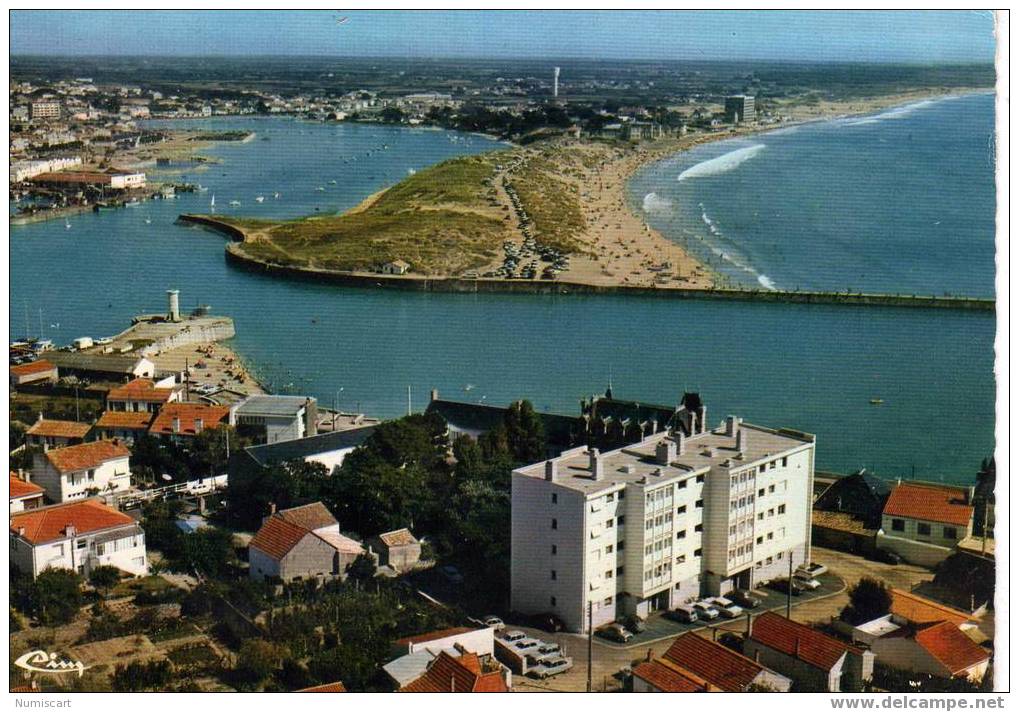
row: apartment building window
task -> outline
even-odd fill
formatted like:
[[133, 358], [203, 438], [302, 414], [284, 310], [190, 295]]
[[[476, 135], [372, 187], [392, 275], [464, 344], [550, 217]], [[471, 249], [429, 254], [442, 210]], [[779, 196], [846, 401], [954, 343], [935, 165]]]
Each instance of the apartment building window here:
[[677, 564], [681, 564], [685, 563], [686, 559], [686, 554], [677, 556], [676, 561]]
[[777, 466], [777, 461], [773, 461], [769, 463], [769, 469], [775, 469]]
[[755, 569], [761, 569], [763, 565], [763, 562], [759, 561], [755, 563]]
[[626, 491], [622, 490], [618, 492], [618, 496], [619, 500], [621, 500], [625, 498], [625, 492]]
[[782, 560], [783, 558], [783, 553], [781, 552], [777, 554], [777, 560]]
[[905, 528], [904, 524], [905, 524], [904, 520], [900, 519], [892, 519], [891, 523], [893, 531], [903, 532]]
[[739, 501], [739, 506], [742, 507], [746, 505], [747, 503], [747, 499], [746, 497], [742, 497]]
[[762, 488], [758, 490], [758, 497], [762, 497], [765, 496], [765, 492], [766, 492], [764, 488]]
[[703, 483], [705, 480], [705, 476], [703, 475], [697, 475], [695, 481], [697, 483]]
[[551, 521], [551, 527], [554, 531], [558, 528], [557, 523], [557, 519], [553, 518]]
[[701, 524], [696, 524], [694, 530], [696, 532], [702, 532], [703, 530], [703, 525]]
[[957, 539], [957, 529], [953, 527], [943, 527], [943, 537], [947, 539]]
[[677, 508], [677, 515], [681, 515], [686, 513], [687, 509], [686, 505], [683, 505]]
[[612, 579], [614, 575], [614, 571], [611, 569], [606, 571], [605, 570], [604, 578], [607, 579]]
[[551, 544], [551, 552], [552, 556], [557, 555], [557, 545], [553, 544], [552, 546]]
[[730, 536], [732, 536], [736, 535], [737, 531], [737, 526], [734, 524], [729, 526], [729, 532]]
[[649, 544], [645, 546], [645, 556], [650, 556], [653, 552], [653, 544]]
[[605, 551], [608, 555], [608, 553], [613, 553], [614, 549], [614, 545], [610, 544], [606, 546]]
[[652, 529], [654, 525], [654, 523], [653, 519], [647, 519], [645, 523], [645, 530], [648, 531]]
[[558, 498], [558, 497], [557, 493], [553, 493], [552, 492], [551, 497], [552, 504], [557, 504]]
[[756, 540], [756, 542], [758, 545], [763, 544], [764, 537], [762, 536], [758, 536]]
[[767, 535], [767, 539], [769, 540], [773, 540], [774, 536], [774, 534], [773, 532], [769, 532]]
[[610, 518], [605, 523], [605, 527], [608, 528], [613, 528], [614, 526], [614, 519]]
[[927, 523], [919, 522], [917, 525], [917, 531], [918, 535], [926, 536], [930, 536], [931, 532], [931, 526]]
[[555, 608], [557, 604], [557, 600], [555, 596], [551, 596], [550, 599], [550, 605]]
[[759, 471], [760, 473], [764, 473], [766, 470], [766, 466], [765, 464], [761, 464], [759, 467]]
[[773, 508], [769, 508], [767, 514], [768, 517], [770, 517], [774, 516], [775, 512], [775, 509]]
[[731, 560], [735, 559], [736, 555], [736, 553], [735, 549], [730, 549], [728, 553], [728, 559]]
[[764, 514], [763, 512], [759, 512], [757, 515], [758, 522], [764, 519]]
[[739, 480], [738, 476], [732, 476], [731, 479], [731, 484], [732, 486], [736, 486], [738, 484]]
[[787, 466], [787, 457], [783, 457], [781, 463], [782, 461], [782, 466], [785, 467]]
[[778, 514], [780, 515], [785, 513], [786, 511], [786, 506], [787, 505], [783, 504], [778, 506]]
[[647, 493], [646, 496], [646, 504], [653, 504], [654, 500], [654, 493]]
[[625, 567], [623, 566], [618, 566], [616, 570], [616, 575], [621, 577], [624, 573]]
[[685, 539], [686, 535], [686, 530], [682, 530], [676, 533], [676, 539], [679, 540]]
[[698, 557], [702, 556], [702, 550], [703, 549], [699, 548], [695, 550], [693, 556]]
[[610, 493], [606, 495], [606, 502], [612, 502], [616, 499], [614, 493]]
[[611, 597], [607, 597], [604, 601], [604, 606], [611, 606], [613, 602], [613, 597], [609, 596]]
[[703, 508], [704, 504], [704, 503], [703, 499], [700, 499], [695, 502], [695, 508]]
[[737, 500], [732, 500], [730, 503], [730, 511], [734, 511], [738, 508], [738, 504]]
[[664, 522], [664, 518], [661, 514], [655, 518], [655, 526], [662, 526]]
[[616, 518], [616, 519], [617, 526], [621, 526], [624, 525], [625, 521], [625, 515], [621, 515]]
[[769, 486], [768, 490], [769, 494], [775, 492], [775, 485], [773, 484]]
[[557, 571], [555, 570], [551, 570], [550, 575], [551, 580], [557, 580]]
[[669, 511], [664, 514], [664, 521], [667, 523], [671, 523], [673, 519], [673, 516], [671, 511]]
[[683, 489], [687, 487], [687, 480], [682, 480], [676, 484], [677, 489]]
[[772, 564], [774, 560], [773, 557], [767, 557], [766, 562], [766, 564], [770, 565]]

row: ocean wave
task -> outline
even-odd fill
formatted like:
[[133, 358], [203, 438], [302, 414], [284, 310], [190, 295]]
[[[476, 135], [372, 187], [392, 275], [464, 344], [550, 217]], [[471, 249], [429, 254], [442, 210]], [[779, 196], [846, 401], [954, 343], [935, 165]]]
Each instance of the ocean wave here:
[[888, 120], [896, 120], [906, 118], [918, 109], [925, 108], [934, 104], [936, 100], [924, 100], [917, 102], [897, 107], [875, 115], [853, 120], [849, 120], [843, 125], [850, 126], [856, 126], [873, 124]]
[[[771, 278], [755, 269], [751, 266], [718, 245], [708, 243], [709, 250], [721, 260], [728, 263], [737, 269], [753, 277], [764, 288], [770, 291], [777, 291], [777, 286]], [[703, 203], [699, 203], [702, 221], [707, 227], [710, 234], [715, 237], [725, 238], [718, 224], [707, 213]]]
[[765, 147], [764, 143], [735, 150], [718, 157], [699, 163], [685, 170], [676, 178], [679, 182], [687, 179], [707, 177], [722, 174], [733, 170], [743, 163], [759, 154]]
[[407, 171], [408, 175], [415, 175], [417, 171], [413, 168], [408, 168]]
[[655, 192], [650, 192], [644, 196], [642, 203], [642, 208], [644, 212], [651, 213], [656, 213], [667, 212], [671, 210], [673, 206], [673, 202], [656, 194]]

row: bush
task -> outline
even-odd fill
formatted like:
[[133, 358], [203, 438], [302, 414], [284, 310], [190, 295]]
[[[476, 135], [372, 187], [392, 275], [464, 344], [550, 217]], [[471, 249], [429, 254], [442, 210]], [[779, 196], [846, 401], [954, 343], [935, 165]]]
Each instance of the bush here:
[[111, 681], [112, 689], [116, 692], [135, 692], [145, 690], [156, 690], [165, 689], [170, 682], [172, 673], [171, 664], [165, 660], [157, 660], [144, 663], [140, 662], [133, 662], [126, 666], [118, 665]]
[[14, 587], [15, 601], [19, 609], [48, 626], [69, 623], [79, 611], [84, 602], [81, 587], [81, 578], [73, 572], [65, 569], [47, 569], [33, 581], [21, 576]]

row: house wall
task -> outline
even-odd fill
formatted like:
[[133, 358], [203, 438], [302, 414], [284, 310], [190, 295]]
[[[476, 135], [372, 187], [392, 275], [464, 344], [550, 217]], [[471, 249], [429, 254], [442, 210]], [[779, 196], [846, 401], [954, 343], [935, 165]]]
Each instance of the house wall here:
[[279, 577], [279, 563], [273, 558], [255, 547], [249, 547], [248, 551], [249, 569], [249, 577], [256, 580], [260, 580], [273, 579]]
[[130, 488], [129, 456], [110, 460], [92, 468], [92, 479], [88, 477], [89, 469], [67, 473], [59, 473], [44, 455], [36, 455], [34, 459], [32, 481], [45, 489], [48, 499], [57, 503], [88, 498], [90, 490], [97, 489], [102, 493], [114, 491], [122, 491]]
[[455, 644], [460, 644], [468, 651], [481, 655], [494, 655], [494, 631], [490, 628], [482, 628], [476, 630], [418, 643], [409, 643], [406, 651], [401, 651], [401, 654], [411, 654], [427, 650], [437, 655], [441, 651], [453, 648]]
[[420, 559], [421, 551], [421, 547], [419, 543], [400, 546], [389, 547], [385, 545], [380, 541], [376, 539], [374, 543], [380, 553], [380, 564], [384, 565], [388, 565], [399, 571], [409, 570], [415, 566]]
[[18, 498], [10, 498], [10, 504], [9, 513], [14, 513], [39, 508], [43, 503], [43, 496], [42, 493]]
[[343, 574], [343, 569], [340, 564], [338, 552], [323, 540], [312, 534], [308, 534], [289, 552], [280, 560], [279, 575], [285, 581], [289, 581], [299, 578], [304, 579], [313, 578], [319, 575], [327, 576]]
[[[961, 526], [908, 518], [882, 515], [882, 527], [877, 534], [876, 543], [878, 548], [894, 552], [910, 563], [930, 567], [936, 566], [953, 552], [957, 543], [972, 533], [972, 518], [966, 526]], [[921, 523], [929, 526], [931, 531], [929, 535], [920, 534], [918, 528]], [[903, 521], [903, 531], [896, 531], [893, 527], [893, 520]], [[955, 536], [945, 536], [944, 531], [946, 527], [955, 529]]]
[[135, 532], [134, 525], [130, 525], [129, 532], [125, 536], [104, 542], [99, 545], [95, 544], [95, 533], [34, 546], [13, 534], [11, 536], [11, 558], [20, 571], [29, 572], [35, 577], [48, 568], [61, 568], [79, 572], [85, 575], [98, 566], [114, 566], [128, 573], [138, 576], [148, 575], [148, 562], [144, 534]]
[[12, 385], [17, 386], [46, 381], [55, 383], [58, 379], [58, 371], [55, 366], [53, 369], [25, 375], [11, 375], [11, 381]]
[[839, 692], [841, 676], [846, 659], [846, 654], [829, 670], [823, 670], [761, 643], [753, 638], [744, 640], [743, 654], [757, 661], [761, 664], [793, 680], [800, 692]]
[[761, 671], [754, 680], [754, 684], [762, 685], [781, 692], [788, 692], [792, 686], [792, 682], [789, 678], [770, 670], [766, 669]]

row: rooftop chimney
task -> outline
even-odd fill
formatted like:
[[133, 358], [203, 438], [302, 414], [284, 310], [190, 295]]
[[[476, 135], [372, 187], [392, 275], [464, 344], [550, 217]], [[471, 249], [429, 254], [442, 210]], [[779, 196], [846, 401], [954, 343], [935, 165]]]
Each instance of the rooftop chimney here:
[[735, 448], [741, 453], [745, 452], [747, 444], [747, 433], [743, 429], [739, 429], [736, 434], [736, 443]]
[[19, 526], [18, 529], [18, 535], [22, 537], [24, 536], [25, 532], [25, 527], [23, 526]]
[[727, 437], [736, 437], [739, 432], [740, 428], [741, 419], [733, 415], [729, 415], [726, 420], [725, 433]]
[[676, 443], [676, 452], [677, 456], [681, 456], [685, 454], [686, 446], [685, 438], [684, 434], [680, 430], [676, 430], [674, 434], [674, 439]]
[[657, 443], [655, 453], [655, 459], [657, 464], [667, 466], [676, 458], [676, 444], [674, 440], [668, 438], [664, 438]]
[[431, 389], [430, 394], [430, 400], [433, 402], [439, 400], [439, 393], [438, 389]]
[[558, 475], [557, 468], [557, 461], [550, 459], [545, 462], [545, 481], [555, 481]]
[[589, 450], [589, 456], [590, 470], [592, 474], [592, 479], [597, 480], [601, 480], [604, 475], [604, 465], [599, 451], [596, 447]]
[[68, 537], [74, 537], [76, 534], [76, 527], [71, 523], [65, 524], [64, 534]]
[[270, 502], [269, 505], [269, 512], [270, 516], [275, 514], [277, 510], [277, 506], [275, 502]]

